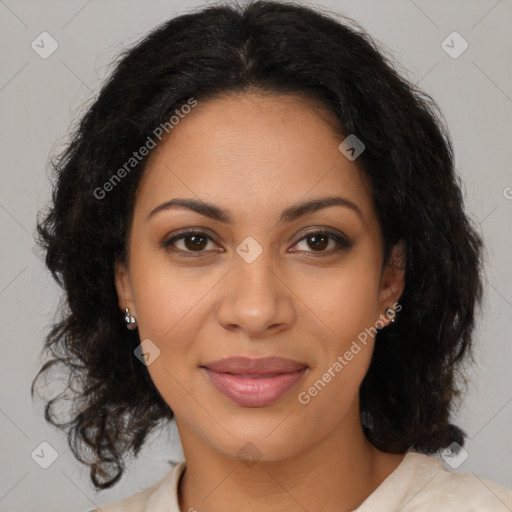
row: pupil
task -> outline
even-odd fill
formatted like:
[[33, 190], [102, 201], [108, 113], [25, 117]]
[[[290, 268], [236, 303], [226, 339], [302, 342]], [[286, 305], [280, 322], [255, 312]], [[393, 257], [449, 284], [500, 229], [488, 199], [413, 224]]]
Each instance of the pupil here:
[[328, 238], [324, 235], [312, 235], [308, 238], [313, 241], [313, 245], [315, 248], [319, 248], [324, 249], [326, 245], [325, 242]]
[[[204, 248], [205, 244], [206, 237], [205, 237], [201, 235], [191, 235], [186, 238], [186, 242], [191, 241], [191, 243], [186, 243], [188, 249], [200, 249]], [[202, 244], [201, 242], [202, 239]]]

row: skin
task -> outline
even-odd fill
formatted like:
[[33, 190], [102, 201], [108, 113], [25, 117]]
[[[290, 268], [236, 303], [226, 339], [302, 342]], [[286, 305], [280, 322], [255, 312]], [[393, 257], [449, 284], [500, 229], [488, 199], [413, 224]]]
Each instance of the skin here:
[[[358, 161], [349, 161], [337, 148], [345, 136], [335, 130], [326, 113], [294, 95], [262, 95], [251, 91], [199, 103], [152, 153], [137, 192], [129, 238], [129, 264], [117, 263], [115, 281], [121, 310], [128, 306], [136, 318], [141, 340], [150, 339], [161, 351], [147, 368], [158, 390], [174, 412], [187, 465], [179, 486], [179, 502], [182, 512], [196, 509], [205, 512], [232, 510], [259, 511], [349, 511], [360, 505], [401, 462], [405, 454], [389, 454], [375, 448], [365, 437], [361, 426], [358, 391], [371, 360], [374, 338], [370, 336], [367, 343], [308, 404], [299, 403], [298, 394], [309, 389], [349, 348], [358, 335], [381, 319], [384, 326], [389, 323], [383, 312], [398, 301], [404, 286], [404, 249], [401, 243], [393, 248], [390, 264], [384, 266], [381, 234], [370, 190], [363, 178]], [[273, 404], [262, 407], [242, 407], [230, 401], [213, 387], [200, 365], [232, 355], [253, 357], [276, 356], [291, 358], [309, 366], [297, 387]], [[361, 216], [348, 207], [333, 206], [309, 213], [291, 222], [279, 223], [282, 210], [299, 202], [326, 196], [343, 196], [358, 205]], [[200, 199], [230, 211], [234, 222], [227, 224], [184, 208], [167, 209], [147, 218], [152, 209], [174, 198]], [[347, 237], [354, 246], [333, 252], [338, 243], [329, 238], [319, 249], [305, 234], [321, 228]], [[160, 244], [184, 228], [200, 228], [209, 235], [196, 250], [189, 238], [174, 242], [175, 251]], [[262, 247], [262, 253], [249, 264], [235, 250], [249, 235]], [[249, 466], [237, 453], [251, 442], [258, 450], [255, 464]], [[179, 256], [186, 251], [196, 257]]]

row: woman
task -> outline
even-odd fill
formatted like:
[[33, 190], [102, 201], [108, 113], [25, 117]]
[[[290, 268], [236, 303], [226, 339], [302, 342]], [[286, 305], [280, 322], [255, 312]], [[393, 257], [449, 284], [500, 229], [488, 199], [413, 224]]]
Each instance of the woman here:
[[111, 488], [121, 478], [128, 453], [137, 455], [149, 432], [175, 418], [185, 458], [158, 483], [102, 511], [189, 511], [246, 510], [283, 511], [502, 510], [512, 507], [512, 491], [486, 480], [445, 469], [443, 458], [462, 449], [465, 433], [450, 422], [450, 413], [461, 391], [456, 382], [470, 353], [476, 306], [481, 302], [481, 239], [465, 214], [449, 138], [433, 100], [397, 74], [370, 37], [349, 20], [339, 21], [307, 8], [285, 3], [255, 2], [244, 7], [216, 6], [169, 20], [124, 55], [56, 165], [57, 178], [50, 212], [38, 225], [48, 267], [65, 290], [69, 309], [45, 341], [53, 356], [40, 373], [61, 362], [70, 368], [69, 389], [76, 393], [73, 421], [58, 423], [49, 401], [46, 419], [68, 432], [75, 457], [91, 467], [91, 482], [99, 489]]

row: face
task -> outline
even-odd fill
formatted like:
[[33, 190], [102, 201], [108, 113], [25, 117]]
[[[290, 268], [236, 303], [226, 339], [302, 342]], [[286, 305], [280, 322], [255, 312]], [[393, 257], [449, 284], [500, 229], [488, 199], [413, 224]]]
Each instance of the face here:
[[[195, 438], [219, 453], [232, 457], [249, 441], [256, 445], [263, 460], [277, 460], [293, 456], [341, 428], [359, 428], [358, 391], [372, 357], [375, 327], [389, 324], [383, 312], [398, 301], [403, 288], [403, 272], [383, 264], [383, 246], [372, 197], [357, 160], [349, 161], [337, 148], [345, 137], [334, 130], [323, 113], [294, 96], [238, 95], [197, 104], [152, 154], [137, 192], [129, 241], [129, 265], [117, 264], [116, 285], [121, 310], [128, 306], [137, 320], [140, 338], [151, 354], [147, 368], [157, 388], [175, 414], [182, 441]], [[307, 369], [292, 375], [261, 379], [257, 385], [267, 390], [237, 400], [220, 391], [204, 365], [232, 356], [289, 358]], [[181, 206], [157, 207], [178, 198], [215, 206], [209, 215]], [[328, 197], [342, 198], [328, 207], [290, 210], [300, 204]], [[240, 383], [223, 381], [229, 389], [240, 389]], [[392, 257], [403, 257], [396, 246]]]

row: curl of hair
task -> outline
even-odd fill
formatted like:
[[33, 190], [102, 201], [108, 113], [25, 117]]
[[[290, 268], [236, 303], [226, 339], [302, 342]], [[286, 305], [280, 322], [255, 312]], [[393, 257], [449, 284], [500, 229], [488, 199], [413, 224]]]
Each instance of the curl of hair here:
[[367, 147], [358, 160], [370, 185], [383, 237], [385, 263], [395, 242], [403, 239], [406, 249], [406, 281], [397, 321], [378, 332], [371, 364], [359, 390], [364, 433], [377, 448], [394, 454], [413, 449], [430, 454], [456, 442], [463, 446], [465, 433], [448, 420], [460, 391], [456, 379], [471, 349], [475, 308], [481, 300], [481, 239], [464, 212], [459, 180], [454, 171], [453, 148], [435, 101], [398, 73], [396, 67], [365, 31], [349, 18], [282, 2], [258, 1], [245, 5], [217, 5], [176, 17], [156, 28], [132, 48], [122, 53], [114, 70], [73, 133], [68, 146], [53, 163], [54, 179], [51, 206], [37, 225], [39, 245], [46, 251], [45, 263], [66, 294], [61, 320], [53, 324], [43, 347], [53, 358], [42, 366], [32, 384], [32, 397], [38, 376], [60, 363], [67, 371], [74, 409], [70, 422], [57, 422], [53, 408], [65, 394], [50, 399], [45, 406], [45, 419], [66, 432], [75, 457], [90, 467], [91, 480], [98, 490], [111, 487], [122, 477], [128, 453], [138, 454], [149, 432], [174, 415], [155, 387], [145, 367], [133, 354], [140, 341], [137, 332], [126, 330], [114, 285], [114, 261], [127, 259], [126, 249], [135, 195], [147, 156], [101, 200], [94, 194], [146, 141], [149, 135], [192, 97], [199, 101], [252, 90], [268, 94], [299, 94], [314, 108], [321, 104], [335, 119], [341, 135], [356, 134]]

